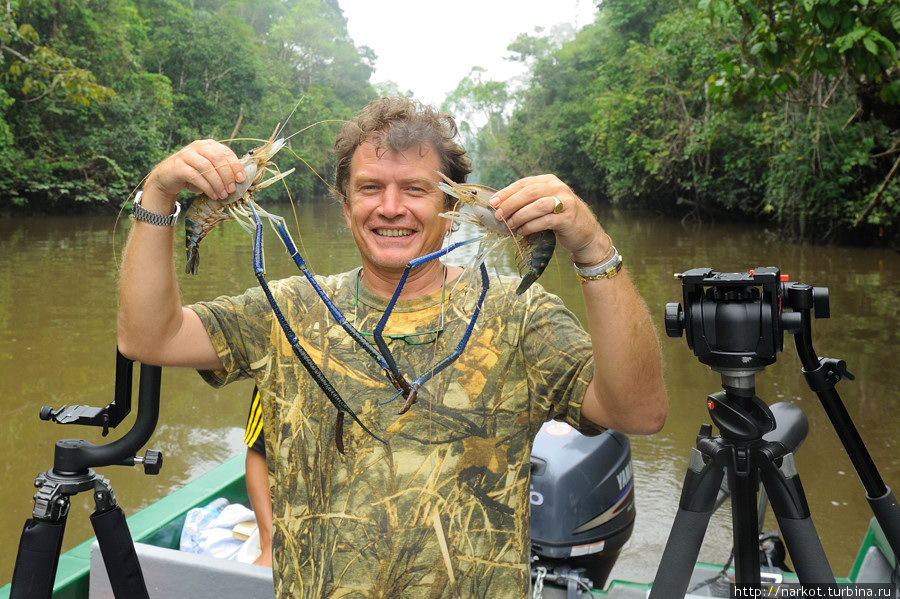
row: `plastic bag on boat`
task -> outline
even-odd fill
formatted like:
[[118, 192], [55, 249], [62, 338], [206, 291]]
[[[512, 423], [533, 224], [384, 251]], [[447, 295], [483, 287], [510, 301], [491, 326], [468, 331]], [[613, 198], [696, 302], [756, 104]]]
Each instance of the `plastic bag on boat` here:
[[187, 514], [180, 541], [180, 550], [187, 552], [228, 560], [235, 560], [241, 552], [241, 561], [246, 560], [247, 551], [240, 552], [245, 541], [234, 538], [232, 530], [237, 523], [256, 520], [252, 510], [240, 504], [229, 504], [225, 498], [218, 498], [206, 506], [191, 509]]

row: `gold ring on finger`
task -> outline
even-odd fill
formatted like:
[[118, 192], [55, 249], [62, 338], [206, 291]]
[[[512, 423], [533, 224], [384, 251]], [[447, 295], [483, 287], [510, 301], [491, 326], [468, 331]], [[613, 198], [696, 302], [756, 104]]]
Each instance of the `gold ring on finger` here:
[[554, 214], [558, 214], [564, 211], [564, 206], [562, 202], [555, 196], [551, 196], [554, 201], [554, 205], [552, 211]]

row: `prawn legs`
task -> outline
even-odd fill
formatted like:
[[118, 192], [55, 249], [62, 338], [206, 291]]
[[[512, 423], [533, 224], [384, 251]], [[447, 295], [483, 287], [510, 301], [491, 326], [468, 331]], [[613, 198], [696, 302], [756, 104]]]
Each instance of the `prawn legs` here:
[[[483, 261], [480, 266], [482, 289], [465, 333], [454, 351], [431, 368], [424, 374], [409, 384], [411, 392], [407, 394], [401, 393], [406, 401], [397, 413], [402, 415], [416, 402], [419, 388], [436, 374], [454, 362], [463, 352], [471, 335], [489, 285], [488, 273]], [[472, 239], [462, 241], [452, 244], [447, 247], [408, 262], [384, 313], [373, 331], [373, 336], [376, 344], [388, 361], [392, 371], [398, 373], [396, 364], [384, 339], [383, 332], [392, 311], [401, 293], [410, 271], [442, 256], [459, 247], [480, 240], [480, 236]], [[397, 398], [399, 395], [379, 405], [383, 405]]]

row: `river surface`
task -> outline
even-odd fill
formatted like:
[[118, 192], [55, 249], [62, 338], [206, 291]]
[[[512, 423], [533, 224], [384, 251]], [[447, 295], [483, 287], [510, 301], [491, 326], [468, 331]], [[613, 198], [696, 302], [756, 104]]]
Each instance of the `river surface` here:
[[[845, 359], [856, 380], [837, 386], [885, 481], [896, 489], [900, 484], [897, 432], [900, 374], [896, 356], [900, 313], [900, 255], [890, 250], [809, 246], [776, 241], [757, 226], [726, 224], [685, 227], [679, 221], [643, 214], [604, 212], [600, 215], [649, 309], [661, 338], [671, 410], [665, 429], [655, 436], [632, 438], [638, 514], [635, 530], [612, 575], [619, 578], [649, 581], [653, 576], [674, 515], [688, 456], [701, 423], [708, 422], [706, 395], [721, 389], [718, 375], [697, 361], [683, 340], [664, 337], [664, 304], [682, 299], [681, 283], [672, 274], [701, 265], [734, 272], [774, 264], [796, 280], [831, 289], [831, 319], [813, 322], [814, 345], [820, 355]], [[85, 404], [103, 407], [113, 399], [117, 266], [130, 222], [103, 217], [23, 218], [0, 220], [0, 576], [0, 586], [10, 580], [21, 526], [31, 513], [34, 475], [52, 466], [53, 443], [59, 438], [80, 437], [96, 443], [104, 442], [97, 429], [58, 426], [37, 419], [42, 405]], [[161, 474], [148, 478], [137, 468], [112, 467], [100, 469], [112, 482], [121, 506], [130, 515], [239, 452], [251, 387], [249, 381], [214, 390], [190, 370], [166, 369], [163, 373], [161, 414], [158, 427], [148, 446], [162, 451], [166, 459]], [[811, 433], [796, 457], [814, 519], [836, 575], [847, 575], [871, 514], [859, 481], [819, 403], [802, 378], [791, 338], [776, 363], [757, 376], [757, 394], [767, 402], [794, 401], [809, 415]], [[234, 223], [226, 223], [202, 241], [199, 276], [178, 275], [185, 303], [240, 291], [256, 284], [251, 270], [250, 237]], [[322, 201], [298, 206], [304, 253], [316, 273], [340, 272], [358, 264], [357, 252], [336, 204]], [[560, 295], [584, 323], [580, 292], [565, 251], [559, 251], [540, 282]], [[699, 558], [722, 563], [732, 547], [728, 505], [714, 516]], [[93, 535], [88, 519], [94, 503], [87, 493], [73, 497], [64, 550]], [[276, 237], [267, 230], [267, 268], [271, 279], [297, 273]], [[498, 269], [508, 271], [513, 261], [510, 250], [498, 258]], [[180, 240], [174, 249], [180, 274], [184, 258]], [[133, 422], [133, 414], [106, 441], [121, 435]], [[284, 204], [274, 209], [288, 216], [291, 208]]]

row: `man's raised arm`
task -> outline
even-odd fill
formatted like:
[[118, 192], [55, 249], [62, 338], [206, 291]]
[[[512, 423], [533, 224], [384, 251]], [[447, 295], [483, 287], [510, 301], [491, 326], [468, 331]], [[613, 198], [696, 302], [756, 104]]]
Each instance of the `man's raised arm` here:
[[[222, 364], [198, 316], [191, 310], [182, 307], [173, 258], [174, 227], [157, 225], [135, 218], [124, 253], [120, 277], [118, 325], [118, 347], [125, 356], [144, 362], [164, 366], [183, 366], [206, 369], [222, 369]], [[146, 210], [164, 217], [174, 213], [176, 198], [181, 191], [187, 190], [214, 198], [225, 198], [245, 176], [243, 167], [229, 148], [212, 140], [198, 140], [170, 156], [154, 168], [146, 179], [140, 204]]]
[[[668, 412], [668, 400], [663, 380], [659, 344], [646, 307], [623, 269], [613, 276], [586, 280], [582, 285], [594, 356], [594, 376], [585, 394], [581, 414], [595, 423], [627, 433], [650, 434], [662, 429]], [[601, 265], [613, 258], [611, 241], [588, 206], [566, 185], [553, 174], [522, 179], [499, 191], [491, 202], [513, 230], [523, 235], [549, 229], [554, 231], [560, 245], [570, 251], [576, 264], [583, 267]]]

